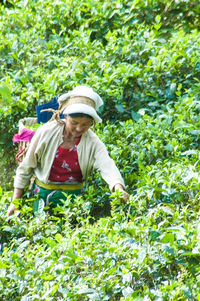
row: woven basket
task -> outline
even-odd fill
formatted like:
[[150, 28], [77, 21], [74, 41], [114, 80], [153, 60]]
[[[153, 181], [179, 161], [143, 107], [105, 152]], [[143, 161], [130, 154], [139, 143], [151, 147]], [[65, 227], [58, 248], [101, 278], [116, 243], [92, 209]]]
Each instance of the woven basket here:
[[[20, 141], [19, 144], [18, 152], [16, 156], [18, 163], [21, 163], [23, 160], [25, 156], [29, 146], [30, 142], [22, 141]], [[28, 126], [31, 126], [37, 124], [37, 118], [33, 117], [29, 117], [27, 118], [21, 119], [18, 124], [19, 131], [17, 132], [20, 134], [22, 130]]]

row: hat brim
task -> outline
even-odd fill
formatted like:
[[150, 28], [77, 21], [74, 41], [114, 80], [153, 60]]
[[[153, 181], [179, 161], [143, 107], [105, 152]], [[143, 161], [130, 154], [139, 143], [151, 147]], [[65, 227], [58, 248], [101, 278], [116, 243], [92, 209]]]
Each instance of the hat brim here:
[[83, 113], [88, 115], [92, 117], [95, 121], [95, 122], [100, 123], [102, 122], [102, 120], [98, 115], [95, 109], [88, 105], [79, 103], [77, 104], [72, 104], [68, 106], [64, 109], [62, 113], [65, 115], [67, 115], [75, 113]]

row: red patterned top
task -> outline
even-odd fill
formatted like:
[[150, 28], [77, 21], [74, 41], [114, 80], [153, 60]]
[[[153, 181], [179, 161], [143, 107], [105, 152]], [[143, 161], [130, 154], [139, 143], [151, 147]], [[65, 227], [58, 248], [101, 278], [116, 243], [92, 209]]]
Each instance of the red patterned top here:
[[82, 182], [82, 175], [78, 160], [77, 147], [78, 143], [79, 143], [81, 138], [79, 138], [76, 144], [73, 149], [66, 149], [59, 146], [56, 153], [51, 169], [50, 173], [49, 180], [53, 182], [60, 182], [60, 183], [64, 182], [68, 182], [73, 183]]

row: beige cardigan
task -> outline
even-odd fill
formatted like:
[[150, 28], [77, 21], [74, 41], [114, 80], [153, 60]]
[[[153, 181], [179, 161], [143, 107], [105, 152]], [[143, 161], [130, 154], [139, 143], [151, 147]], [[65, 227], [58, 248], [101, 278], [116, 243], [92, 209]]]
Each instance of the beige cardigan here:
[[[32, 139], [25, 157], [17, 169], [14, 184], [14, 188], [23, 188], [29, 184], [31, 176], [35, 176], [40, 181], [46, 184], [51, 182], [48, 179], [53, 161], [58, 147], [63, 141], [63, 133], [64, 125], [60, 125], [55, 121], [51, 121], [39, 127]], [[117, 183], [124, 185], [124, 182], [121, 175], [114, 162], [110, 157], [105, 146], [94, 132], [90, 129], [85, 133], [84, 133], [77, 147], [78, 158], [84, 182], [94, 169], [100, 172], [103, 178], [108, 184], [111, 191]]]

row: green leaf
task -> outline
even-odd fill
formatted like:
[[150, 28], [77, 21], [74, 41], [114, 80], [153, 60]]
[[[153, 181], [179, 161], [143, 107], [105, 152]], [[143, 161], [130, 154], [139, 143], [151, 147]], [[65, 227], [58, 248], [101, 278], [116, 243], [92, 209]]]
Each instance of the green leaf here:
[[63, 236], [60, 234], [58, 233], [55, 235], [55, 239], [58, 241], [56, 242], [61, 242], [63, 240]]
[[172, 245], [174, 242], [175, 238], [173, 234], [171, 233], [165, 233], [161, 238], [161, 242], [164, 243], [170, 243]]
[[43, 274], [39, 277], [42, 279], [46, 281], [50, 281], [54, 279], [56, 277], [54, 275], [48, 274]]
[[131, 111], [131, 116], [133, 120], [137, 122], [141, 117], [141, 115], [137, 113], [132, 110]]
[[127, 287], [123, 289], [122, 292], [123, 296], [126, 298], [130, 296], [134, 293], [134, 291], [131, 287]]
[[138, 252], [138, 259], [140, 263], [144, 263], [143, 262], [146, 257], [146, 250], [144, 249]]
[[3, 232], [4, 231], [12, 233], [15, 233], [15, 229], [9, 226], [4, 226], [3, 228]]
[[20, 245], [18, 248], [18, 251], [19, 249], [22, 253], [23, 249], [26, 249], [30, 243], [30, 240], [26, 240], [21, 244]]
[[3, 99], [6, 104], [8, 104], [11, 100], [11, 94], [10, 90], [6, 84], [1, 84], [0, 87], [0, 95]]
[[92, 294], [96, 292], [95, 291], [94, 289], [86, 288], [82, 288], [78, 290], [77, 293], [77, 294], [82, 295]]
[[6, 269], [2, 268], [0, 270], [0, 278], [4, 279], [6, 276]]
[[187, 155], [197, 155], [197, 150], [188, 150], [182, 153], [180, 154], [184, 156]]
[[33, 210], [34, 214], [41, 214], [43, 212], [44, 206], [45, 204], [43, 199], [39, 199], [39, 200], [34, 201], [33, 206]]
[[171, 246], [166, 245], [164, 248], [166, 252], [170, 255], [174, 256], [175, 254], [174, 248], [169, 247]]
[[124, 113], [124, 108], [122, 104], [116, 104], [115, 106], [118, 111], [118, 112], [123, 113]]
[[122, 278], [122, 282], [125, 283], [131, 283], [132, 279], [132, 273], [130, 272], [131, 273], [124, 274]]

